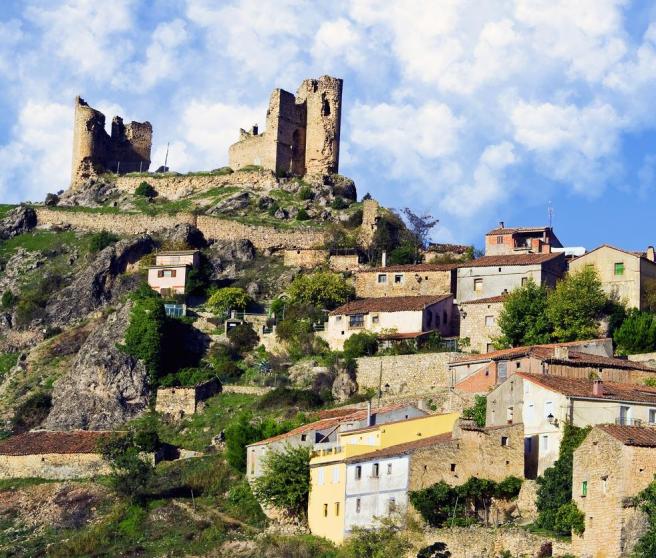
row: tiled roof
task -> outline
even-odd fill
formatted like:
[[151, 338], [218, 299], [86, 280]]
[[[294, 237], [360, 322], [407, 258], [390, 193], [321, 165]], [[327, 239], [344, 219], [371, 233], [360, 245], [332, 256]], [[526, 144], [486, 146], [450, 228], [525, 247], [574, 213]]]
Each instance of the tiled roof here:
[[577, 379], [546, 375], [517, 372], [516, 374], [536, 384], [569, 397], [632, 402], [656, 404], [656, 388], [637, 385], [612, 382], [602, 382], [602, 395], [593, 395], [593, 389], [594, 379]]
[[560, 258], [564, 260], [564, 253], [536, 253], [484, 256], [471, 261], [459, 264], [459, 268], [489, 267], [500, 266], [511, 266], [534, 265], [540, 264]]
[[[367, 414], [367, 409], [357, 409], [359, 410], [350, 409], [351, 413], [329, 417], [310, 423], [303, 425], [285, 433], [262, 440], [249, 445], [249, 446], [266, 445], [308, 432], [334, 428], [345, 422], [365, 420]], [[372, 416], [376, 416], [377, 414], [389, 412], [409, 406], [407, 403], [399, 403], [372, 409]]]
[[508, 234], [519, 232], [520, 233], [546, 232], [552, 230], [548, 227], [498, 227], [488, 232], [487, 235], [491, 235]]
[[628, 426], [608, 424], [604, 425], [597, 425], [596, 427], [615, 438], [625, 445], [631, 446], [648, 447], [652, 447], [656, 448], [656, 428], [650, 427]]
[[608, 357], [571, 350], [569, 352], [567, 359], [556, 358], [553, 349], [542, 349], [538, 348], [536, 353], [539, 357], [541, 352], [545, 361], [550, 362], [554, 362], [576, 366], [597, 366], [607, 368], [612, 368], [630, 370], [639, 370], [654, 373], [656, 378], [656, 369], [638, 362], [619, 358]]
[[346, 460], [346, 463], [352, 463], [377, 459], [387, 457], [405, 454], [423, 448], [450, 442], [452, 438], [452, 432], [442, 434], [421, 439], [376, 450], [355, 456]]
[[460, 265], [455, 263], [447, 264], [439, 264], [424, 263], [420, 264], [394, 265], [383, 267], [379, 267], [359, 270], [359, 273], [370, 272], [421, 272], [450, 271], [457, 268]]
[[420, 311], [431, 305], [446, 300], [454, 295], [449, 294], [437, 295], [407, 296], [358, 299], [347, 303], [332, 311], [329, 315], [358, 314], [356, 313], [379, 312]]
[[319, 420], [330, 418], [334, 418], [347, 416], [351, 415], [359, 410], [354, 408], [336, 408], [334, 409], [329, 409], [321, 410], [315, 413]]
[[491, 297], [473, 300], [461, 302], [460, 304], [487, 304], [504, 302], [508, 295], [499, 295], [497, 296]]
[[398, 340], [415, 339], [429, 335], [438, 330], [434, 330], [430, 331], [415, 332], [399, 333], [394, 333], [382, 334], [378, 336], [379, 339], [384, 340]]
[[0, 455], [19, 456], [46, 454], [80, 454], [99, 453], [99, 446], [100, 442], [107, 439], [111, 436], [111, 432], [85, 431], [59, 432], [48, 431], [28, 432], [11, 437], [0, 442]]

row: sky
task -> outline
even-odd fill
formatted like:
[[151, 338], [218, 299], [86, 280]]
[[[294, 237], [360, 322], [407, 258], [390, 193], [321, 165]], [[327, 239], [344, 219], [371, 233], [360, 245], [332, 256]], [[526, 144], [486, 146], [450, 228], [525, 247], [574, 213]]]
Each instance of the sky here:
[[650, 1], [596, 0], [352, 0], [346, 1], [252, 0], [0, 0], [0, 202], [41, 201], [47, 193], [68, 187], [70, 176], [74, 96], [79, 95], [108, 117], [120, 114], [125, 120], [150, 121], [154, 127], [152, 169], [163, 164], [166, 145], [170, 143], [169, 166], [175, 171], [208, 170], [227, 164], [227, 147], [238, 139], [238, 130], [259, 123], [263, 128], [269, 95], [275, 87], [295, 92], [302, 79], [328, 74], [344, 79], [340, 173], [355, 180], [360, 197], [368, 191], [385, 206], [430, 213], [441, 221], [433, 231], [433, 241], [482, 245], [482, 235], [502, 220], [509, 226], [548, 225], [550, 207], [555, 231], [564, 245], [592, 248], [605, 242], [627, 249], [641, 249], [656, 242], [652, 218], [656, 187], [656, 112], [653, 108], [656, 79], [656, 4]]

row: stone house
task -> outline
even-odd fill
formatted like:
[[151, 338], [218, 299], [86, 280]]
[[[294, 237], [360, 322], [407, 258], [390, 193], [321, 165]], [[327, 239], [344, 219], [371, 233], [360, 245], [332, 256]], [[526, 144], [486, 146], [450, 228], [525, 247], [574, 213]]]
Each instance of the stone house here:
[[319, 420], [301, 426], [286, 433], [251, 444], [247, 446], [247, 478], [250, 482], [261, 475], [263, 459], [269, 451], [282, 449], [287, 445], [297, 446], [302, 445], [309, 447], [331, 447], [335, 443], [340, 432], [359, 429], [364, 427], [393, 422], [404, 419], [425, 416], [427, 413], [410, 404], [401, 403], [374, 408], [360, 409], [346, 408], [319, 412]]
[[558, 279], [562, 277], [566, 270], [566, 259], [564, 253], [528, 253], [524, 254], [487, 256], [459, 264], [457, 272], [457, 301], [460, 303], [473, 300], [494, 297], [509, 293], [514, 289], [524, 285], [531, 279], [538, 285], [542, 284], [548, 287], [554, 287]]
[[600, 425], [593, 428], [581, 445], [574, 451], [573, 466], [573, 500], [585, 516], [585, 530], [582, 536], [572, 535], [573, 550], [575, 555], [584, 558], [618, 558], [631, 555], [637, 541], [647, 527], [647, 517], [631, 499], [655, 480], [656, 469], [656, 429], [632, 426], [610, 425]]
[[461, 357], [448, 364], [451, 374], [451, 385], [461, 391], [478, 393], [486, 391], [499, 384], [516, 372], [524, 372], [583, 379], [597, 378], [602, 380], [643, 385], [646, 379], [656, 378], [656, 370], [650, 365], [621, 358], [608, 357], [603, 353], [607, 350], [611, 351], [611, 339], [606, 339], [524, 347], [502, 350], [480, 355]]
[[498, 227], [488, 232], [485, 236], [485, 256], [522, 254], [525, 253], [548, 253], [552, 252], [554, 248], [562, 248], [562, 245], [556, 236], [551, 227], [506, 227], [504, 222], [500, 222]]
[[158, 252], [155, 256], [155, 265], [148, 267], [148, 274], [147, 278], [149, 286], [159, 293], [163, 296], [180, 295], [185, 295], [186, 282], [190, 268], [198, 268], [200, 261], [200, 253], [196, 250], [188, 250], [186, 251], [168, 251]]
[[365, 331], [380, 334], [387, 340], [414, 339], [421, 338], [432, 332], [436, 332], [443, 336], [448, 336], [452, 333], [453, 295], [449, 294], [436, 295], [410, 296], [359, 299], [350, 302], [330, 312], [328, 322], [323, 336], [332, 350], [342, 350], [344, 342], [353, 334]]
[[563, 425], [567, 422], [580, 427], [611, 423], [623, 425], [656, 425], [656, 389], [645, 386], [588, 379], [577, 379], [519, 372], [510, 377], [487, 396], [486, 426], [497, 426], [519, 422], [523, 423], [525, 440], [525, 476], [532, 479], [541, 474], [557, 460], [562, 436]]
[[501, 336], [502, 332], [498, 324], [498, 320], [505, 299], [505, 295], [463, 302], [459, 305], [460, 339], [469, 339], [468, 351], [482, 353], [494, 351], [493, 340]]
[[359, 270], [355, 275], [355, 282], [356, 296], [364, 298], [371, 298], [396, 296], [440, 295], [446, 293], [456, 294], [457, 264], [412, 264], [410, 265], [396, 265]]
[[33, 431], [17, 435], [0, 441], [0, 479], [19, 478], [39, 478], [63, 480], [92, 477], [109, 473], [109, 466], [100, 453], [100, 444], [111, 436], [111, 432], [87, 431], [56, 432], [51, 431]]
[[465, 261], [470, 258], [473, 250], [473, 246], [452, 244], [434, 243], [430, 243], [426, 250], [422, 251], [422, 255], [426, 263], [437, 263], [441, 260], [461, 261]]
[[221, 384], [217, 377], [194, 386], [186, 387], [180, 386], [176, 387], [158, 388], [156, 398], [155, 411], [160, 413], [174, 420], [178, 420], [196, 413], [200, 404], [221, 391]]
[[656, 307], [656, 266], [654, 248], [650, 246], [645, 253], [627, 251], [607, 245], [603, 245], [572, 261], [569, 265], [569, 270], [575, 272], [590, 267], [596, 270], [598, 274], [605, 292], [619, 300], [626, 302], [629, 307], [636, 308], [643, 310]]

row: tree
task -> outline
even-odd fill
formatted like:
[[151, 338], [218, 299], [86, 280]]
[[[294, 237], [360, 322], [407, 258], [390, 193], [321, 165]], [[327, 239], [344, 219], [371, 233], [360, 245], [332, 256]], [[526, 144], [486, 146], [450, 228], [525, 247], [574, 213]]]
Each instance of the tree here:
[[351, 335], [344, 343], [344, 355], [348, 358], [356, 358], [366, 356], [373, 356], [378, 350], [378, 339], [376, 334], [364, 331]]
[[618, 353], [623, 355], [652, 352], [656, 349], [656, 314], [648, 312], [642, 312], [636, 309], [632, 309], [629, 313], [619, 328], [615, 331], [613, 336]]
[[404, 244], [393, 249], [389, 254], [388, 263], [391, 265], [402, 265], [415, 263], [418, 258], [418, 253], [417, 246], [409, 243], [404, 243]]
[[230, 310], [244, 310], [252, 300], [244, 289], [236, 287], [227, 287], [218, 290], [211, 295], [207, 303], [213, 312], [219, 316], [227, 316]]
[[346, 282], [342, 275], [327, 271], [321, 271], [310, 274], [297, 277], [291, 284], [288, 290], [288, 294], [292, 303], [303, 303], [312, 305], [318, 308], [333, 309], [343, 304], [352, 298], [355, 294], [353, 286]]
[[537, 284], [530, 278], [526, 285], [514, 289], [505, 300], [498, 321], [502, 334], [496, 341], [500, 347], [511, 347], [546, 343], [550, 342], [553, 328], [546, 314], [547, 302], [547, 289], [543, 286]]
[[462, 415], [463, 418], [473, 420], [477, 426], [484, 427], [486, 423], [486, 409], [487, 397], [482, 395], [475, 395], [475, 402], [473, 406], [463, 410]]
[[634, 555], [638, 558], [653, 558], [656, 554], [656, 481], [652, 483], [636, 497], [636, 501], [640, 505], [640, 509], [647, 514], [648, 520], [648, 529], [639, 540], [634, 550]]
[[287, 445], [282, 451], [269, 451], [263, 461], [263, 473], [253, 483], [255, 496], [263, 503], [286, 510], [290, 515], [297, 517], [304, 517], [306, 513], [310, 487], [310, 472], [309, 465], [311, 453], [311, 448], [304, 446], [295, 446]]
[[[565, 423], [563, 437], [561, 442], [558, 460], [537, 479], [538, 486], [536, 503], [539, 514], [536, 524], [538, 527], [568, 535], [573, 525], [567, 526], [565, 521], [567, 516], [576, 521], [575, 514], [571, 514], [570, 503], [572, 499], [572, 487], [573, 455], [574, 451], [583, 441], [589, 432], [591, 427], [581, 428]], [[561, 512], [559, 517], [559, 511], [566, 506]]]
[[599, 321], [608, 305], [609, 299], [604, 292], [596, 271], [592, 268], [585, 268], [580, 271], [570, 274], [557, 283], [555, 290], [548, 296], [546, 314], [553, 326], [553, 338], [560, 342], [565, 342], [597, 337], [599, 329]]
[[89, 248], [92, 253], [98, 252], [110, 245], [115, 243], [120, 239], [117, 235], [111, 232], [104, 230], [100, 230], [102, 231], [92, 234], [89, 240]]
[[416, 238], [421, 248], [425, 248], [428, 243], [429, 232], [436, 226], [439, 220], [434, 218], [428, 213], [421, 215], [414, 213], [411, 209], [406, 207], [402, 210], [408, 223], [410, 229]]
[[234, 351], [240, 354], [246, 353], [252, 350], [257, 344], [260, 339], [250, 323], [242, 323], [228, 330], [227, 336]]
[[379, 519], [379, 525], [374, 528], [354, 527], [349, 537], [342, 548], [340, 554], [347, 558], [397, 558], [406, 556], [412, 545], [406, 534], [402, 532], [400, 528], [393, 519], [389, 518]]
[[157, 196], [157, 192], [148, 182], [142, 181], [135, 190], [134, 194], [137, 196], [148, 198], [150, 199]]

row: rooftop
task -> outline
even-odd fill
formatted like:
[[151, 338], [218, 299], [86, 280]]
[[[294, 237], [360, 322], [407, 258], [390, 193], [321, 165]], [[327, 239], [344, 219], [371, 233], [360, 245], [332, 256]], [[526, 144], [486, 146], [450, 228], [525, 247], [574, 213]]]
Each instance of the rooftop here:
[[13, 436], [0, 442], [0, 455], [21, 456], [44, 454], [82, 454], [99, 453], [99, 444], [110, 437], [112, 433], [105, 431], [74, 431], [70, 432], [40, 431], [34, 431]]
[[542, 233], [553, 230], [549, 227], [544, 226], [542, 227], [503, 227], [499, 226], [485, 234], [490, 235], [508, 234], [517, 233]]
[[190, 250], [170, 251], [160, 251], [155, 253], [155, 256], [169, 256], [188, 255], [192, 255], [198, 253], [198, 250], [194, 249]]
[[330, 312], [330, 315], [354, 314], [372, 312], [420, 311], [431, 305], [438, 303], [452, 297], [452, 294], [448, 293], [447, 294], [437, 295], [409, 296], [370, 298], [360, 299], [349, 302]]
[[461, 302], [460, 304], [482, 304], [501, 303], [505, 301], [508, 295], [499, 295], [497, 296], [491, 297], [473, 300]]
[[391, 266], [379, 267], [359, 270], [360, 273], [369, 272], [434, 272], [449, 271], [457, 268], [460, 265], [455, 263], [447, 264], [439, 264], [424, 263], [420, 264], [392, 265]]
[[575, 379], [546, 375], [517, 372], [516, 374], [532, 382], [552, 391], [557, 392], [569, 397], [578, 398], [620, 401], [628, 401], [640, 403], [656, 404], [656, 389], [640, 385], [611, 382], [602, 382], [601, 395], [593, 395], [594, 379]]
[[566, 257], [561, 253], [529, 253], [525, 254], [516, 254], [489, 256], [484, 256], [458, 265], [459, 268], [486, 267], [535, 265], [558, 259], [563, 259]]
[[352, 463], [393, 456], [409, 453], [418, 449], [431, 446], [450, 442], [452, 438], [452, 432], [442, 434], [429, 437], [422, 439], [395, 445], [365, 453], [347, 459], [345, 463]]
[[652, 447], [656, 448], [656, 428], [649, 427], [629, 426], [605, 424], [595, 426], [618, 440], [623, 444], [629, 446], [648, 447]]

